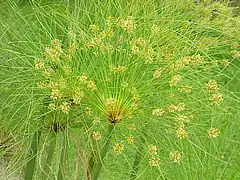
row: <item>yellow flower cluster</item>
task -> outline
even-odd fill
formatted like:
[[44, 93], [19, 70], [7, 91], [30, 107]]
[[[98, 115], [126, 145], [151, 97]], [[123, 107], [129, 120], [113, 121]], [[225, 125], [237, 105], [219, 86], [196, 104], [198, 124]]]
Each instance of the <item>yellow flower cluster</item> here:
[[56, 89], [52, 89], [51, 94], [51, 96], [50, 96], [53, 100], [60, 99], [62, 96], [61, 92], [59, 91], [61, 90]]
[[99, 36], [95, 37], [85, 44], [87, 48], [91, 47], [98, 46], [102, 43], [103, 39], [102, 37], [97, 37]]
[[53, 75], [55, 71], [51, 68], [47, 68], [49, 69], [45, 69], [44, 72], [45, 77], [48, 78]]
[[218, 86], [216, 81], [214, 80], [209, 80], [208, 83], [205, 84], [206, 88], [209, 92], [216, 92], [218, 90]]
[[158, 156], [157, 150], [157, 146], [156, 145], [150, 144], [148, 147], [149, 151], [151, 156], [149, 160], [149, 166], [151, 167], [155, 167], [159, 165], [159, 160], [160, 160]]
[[94, 81], [92, 80], [88, 80], [88, 78], [86, 74], [84, 72], [82, 75], [77, 77], [77, 80], [82, 84], [86, 85], [89, 90], [96, 90], [97, 88], [97, 87]]
[[238, 59], [240, 59], [240, 52], [236, 50], [233, 50], [231, 53], [233, 58]]
[[172, 104], [167, 107], [168, 111], [171, 112], [180, 112], [185, 110], [185, 104], [184, 103], [180, 103], [177, 105]]
[[108, 98], [105, 100], [105, 104], [108, 106], [112, 106], [118, 101], [114, 98]]
[[157, 108], [159, 109], [155, 109], [152, 111], [152, 115], [157, 116], [162, 116], [164, 113], [165, 112], [163, 108]]
[[98, 141], [101, 139], [101, 133], [97, 131], [94, 131], [92, 134], [92, 136], [93, 140]]
[[89, 90], [96, 90], [97, 88], [95, 82], [92, 80], [91, 79], [88, 83], [87, 88], [88, 86]]
[[77, 78], [80, 83], [87, 84], [88, 80], [88, 78], [86, 74], [84, 72], [82, 75]]
[[74, 103], [77, 104], [79, 104], [83, 98], [84, 96], [84, 91], [80, 89], [76, 89], [78, 90], [75, 90], [72, 98]]
[[148, 147], [149, 151], [151, 155], [157, 155], [157, 146], [152, 144], [151, 143]]
[[116, 66], [110, 66], [110, 71], [116, 73], [124, 73], [128, 68], [125, 66], [120, 66], [114, 67]]
[[86, 114], [89, 114], [87, 115], [92, 116], [93, 115], [93, 111], [92, 108], [88, 107], [86, 109]]
[[184, 123], [188, 123], [189, 121], [189, 117], [185, 115], [179, 114], [175, 117], [175, 120], [179, 126], [184, 127]]
[[136, 130], [136, 125], [134, 124], [130, 124], [128, 127], [129, 130]]
[[157, 167], [159, 164], [160, 158], [156, 157], [151, 157], [149, 160], [149, 166], [152, 167]]
[[183, 127], [179, 127], [178, 129], [177, 127], [176, 133], [178, 138], [183, 139], [185, 139], [189, 137], [189, 135], [185, 128]]
[[209, 99], [212, 103], [213, 104], [221, 104], [223, 101], [223, 95], [220, 93], [216, 93], [212, 94], [212, 95]]
[[93, 48], [93, 53], [95, 56], [99, 56], [100, 54], [109, 53], [111, 54], [112, 53], [114, 49], [113, 45], [108, 42], [107, 39], [113, 37], [114, 35], [114, 31], [111, 29], [106, 29], [102, 31], [101, 32], [101, 28], [97, 25], [93, 24], [89, 26], [89, 28], [94, 36], [89, 39], [90, 40], [85, 40], [84, 45], [82, 49], [86, 51], [87, 50], [90, 48]]
[[211, 96], [209, 99], [210, 100], [212, 104], [221, 104], [223, 101], [223, 95], [217, 91], [219, 90], [219, 89], [216, 81], [214, 80], [209, 80], [208, 83], [205, 84], [206, 89], [207, 89]]
[[76, 52], [77, 48], [77, 45], [74, 43], [72, 43], [69, 48], [68, 50], [69, 54], [70, 55]]
[[215, 138], [219, 136], [220, 132], [217, 128], [214, 128], [212, 127], [208, 130], [208, 134], [209, 138]]
[[134, 31], [136, 28], [136, 22], [135, 24], [134, 20], [132, 16], [130, 16], [125, 19], [120, 20], [119, 22], [119, 26], [123, 28], [125, 30], [130, 33]]
[[140, 98], [140, 96], [138, 90], [136, 88], [132, 88], [131, 95], [132, 93], [133, 99], [134, 101], [138, 101]]
[[124, 149], [124, 145], [120, 143], [116, 143], [113, 147], [114, 151], [118, 154], [121, 154]]
[[139, 37], [139, 38], [134, 39], [130, 41], [130, 46], [132, 53], [133, 54], [138, 56], [143, 59], [145, 63], [151, 63], [153, 62], [154, 50], [151, 46], [143, 37]]
[[159, 78], [161, 76], [162, 72], [162, 68], [159, 68], [155, 70], [153, 74], [154, 79], [155, 78]]
[[188, 85], [180, 85], [178, 88], [178, 89], [180, 92], [184, 92], [188, 93], [192, 91], [193, 87]]
[[114, 50], [114, 49], [113, 45], [112, 45], [108, 43], [102, 44], [104, 43], [100, 44], [100, 45], [99, 49], [101, 53], [108, 53], [112, 54]]
[[184, 157], [183, 156], [180, 152], [176, 151], [172, 152], [170, 152], [169, 156], [170, 160], [174, 162], [178, 162], [179, 164], [180, 160]]
[[172, 77], [169, 83], [170, 87], [173, 87], [178, 85], [181, 79], [181, 76], [179, 75], [176, 75], [172, 76]]
[[62, 112], [67, 113], [69, 112], [70, 108], [69, 103], [65, 102], [63, 102], [61, 106], [60, 104], [60, 107], [62, 111]]
[[49, 109], [51, 110], [55, 110], [56, 106], [55, 103], [50, 103], [48, 106]]
[[134, 39], [130, 41], [131, 51], [132, 49], [133, 54], [137, 54], [142, 55], [141, 52], [147, 47], [147, 43], [145, 39], [141, 37]]
[[173, 64], [172, 69], [176, 71], [177, 71], [187, 66], [192, 65], [199, 65], [203, 63], [203, 59], [201, 55], [198, 54], [198, 55], [187, 56], [183, 58], [180, 59]]
[[53, 62], [59, 62], [60, 60], [60, 56], [62, 55], [63, 51], [61, 47], [62, 45], [60, 40], [56, 39], [54, 40], [52, 40], [51, 45], [51, 46], [46, 48], [45, 53], [46, 59], [51, 60]]
[[47, 86], [42, 82], [37, 82], [37, 86], [42, 89]]
[[42, 69], [44, 69], [44, 62], [43, 61], [38, 59], [38, 60], [35, 61], [35, 68], [39, 70]]
[[95, 24], [91, 24], [89, 27], [89, 29], [90, 29], [92, 33], [98, 33], [100, 31], [100, 27], [99, 26]]
[[131, 134], [131, 136], [127, 137], [127, 140], [128, 144], [133, 144], [134, 142], [134, 138]]
[[194, 118], [191, 115], [190, 117], [185, 115], [179, 114], [175, 117], [176, 126], [177, 130], [176, 128], [176, 134], [178, 138], [183, 139], [188, 138], [189, 136], [189, 135], [186, 129], [186, 123], [189, 123], [190, 119]]
[[[187, 116], [183, 114], [177, 114], [175, 117], [176, 134], [178, 138], [183, 139], [188, 138], [189, 135], [185, 128], [185, 123], [188, 123], [189, 122], [191, 117]], [[185, 104], [183, 103], [179, 103], [178, 105], [174, 105], [172, 104], [167, 107], [169, 112], [173, 113], [180, 112], [184, 111], [185, 109]]]

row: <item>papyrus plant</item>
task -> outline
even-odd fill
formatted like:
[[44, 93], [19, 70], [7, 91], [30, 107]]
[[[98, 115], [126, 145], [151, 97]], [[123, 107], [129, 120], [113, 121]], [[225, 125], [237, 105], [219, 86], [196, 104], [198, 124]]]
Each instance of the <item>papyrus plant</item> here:
[[[202, 168], [201, 177], [211, 178], [212, 174], [204, 174], [209, 163], [213, 169], [222, 165], [227, 168], [228, 159], [222, 158], [222, 142], [227, 139], [235, 140], [227, 131], [231, 124], [227, 119], [231, 113], [232, 96], [223, 80], [227, 75], [225, 70], [234, 66], [239, 56], [239, 41], [234, 28], [229, 32], [226, 27], [234, 24], [239, 25], [236, 17], [231, 15], [232, 10], [224, 3], [196, 3], [189, 1], [172, 2], [139, 1], [135, 3], [116, 1], [107, 3], [95, 1], [77, 1], [55, 5], [46, 5], [31, 3], [30, 9], [31, 15], [25, 17], [26, 12], [16, 12], [16, 23], [20, 28], [22, 21], [27, 22], [27, 34], [21, 35], [22, 31], [15, 29], [8, 35], [2, 35], [7, 44], [1, 42], [3, 55], [6, 60], [3, 64], [3, 87], [4, 93], [2, 111], [6, 113], [1, 117], [6, 123], [8, 119], [12, 124], [16, 124], [17, 134], [21, 145], [15, 166], [23, 169], [25, 179], [139, 179], [173, 179], [184, 175], [187, 170], [191, 172], [188, 178], [196, 176], [194, 166]], [[221, 21], [226, 21], [223, 27]]]

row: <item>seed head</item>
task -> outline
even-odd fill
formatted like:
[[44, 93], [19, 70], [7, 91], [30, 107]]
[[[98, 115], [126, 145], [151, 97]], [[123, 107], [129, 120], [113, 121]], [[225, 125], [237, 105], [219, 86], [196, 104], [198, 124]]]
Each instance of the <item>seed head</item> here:
[[208, 83], [205, 84], [205, 86], [209, 92], [214, 92], [218, 90], [218, 86], [216, 81], [214, 80], [209, 80]]
[[63, 102], [61, 106], [60, 105], [60, 109], [63, 110], [61, 111], [67, 114], [69, 112], [70, 108], [69, 104], [67, 102]]
[[96, 85], [94, 81], [90, 80], [88, 83], [87, 87], [91, 90], [96, 90], [97, 89]]
[[157, 157], [151, 157], [149, 160], [149, 166], [151, 167], [155, 167], [159, 165], [159, 160], [161, 160]]
[[211, 127], [208, 131], [209, 138], [212, 138], [210, 139], [218, 137], [220, 133], [220, 131], [216, 128]]
[[130, 124], [128, 127], [129, 130], [136, 130], [136, 125], [134, 124]]
[[42, 89], [43, 88], [47, 86], [42, 82], [37, 82], [37, 86]]
[[51, 96], [50, 96], [53, 100], [60, 99], [61, 98], [61, 94], [60, 90], [56, 89], [52, 89]]
[[128, 68], [125, 66], [120, 66], [114, 67], [116, 66], [110, 66], [110, 71], [116, 73], [124, 73]]
[[185, 110], [185, 104], [183, 103], [179, 103], [178, 105], [174, 105], [172, 104], [168, 106], [168, 111], [171, 112], [180, 112]]
[[99, 32], [100, 29], [98, 25], [94, 24], [93, 24], [89, 26], [89, 30], [90, 29], [92, 33], [96, 33]]
[[41, 60], [36, 60], [35, 63], [35, 68], [41, 70], [39, 69], [44, 69], [44, 62]]
[[121, 154], [124, 149], [124, 148], [123, 144], [119, 143], [115, 144], [113, 147], [114, 151], [118, 154]]
[[178, 85], [181, 79], [181, 76], [179, 75], [174, 75], [170, 81], [169, 83], [171, 87], [176, 86]]
[[97, 131], [95, 131], [92, 133], [92, 137], [95, 141], [99, 141], [101, 138], [101, 133]]
[[157, 108], [159, 109], [155, 109], [152, 111], [152, 115], [157, 116], [162, 116], [164, 113], [165, 112], [163, 108]]
[[88, 107], [86, 108], [87, 112], [86, 112], [90, 117], [93, 113], [92, 108]]
[[233, 58], [238, 59], [240, 58], [240, 52], [236, 51], [238, 50], [233, 50], [231, 53]]
[[188, 85], [180, 85], [180, 87], [178, 88], [181, 92], [185, 92], [188, 93], [192, 91], [193, 87]]
[[59, 62], [61, 54], [63, 53], [63, 51], [61, 47], [61, 41], [56, 39], [57, 40], [52, 40], [51, 45], [51, 47], [47, 47], [45, 51], [45, 55], [47, 59], [52, 61], [55, 62]]
[[88, 82], [88, 78], [84, 72], [82, 75], [78, 77], [78, 81], [83, 84], [87, 84]]
[[223, 95], [220, 93], [214, 93], [216, 94], [212, 94], [212, 95], [209, 99], [212, 103], [213, 104], [217, 104], [215, 105], [220, 104], [223, 102]]
[[179, 114], [179, 115], [176, 116], [175, 119], [178, 124], [189, 122], [189, 120], [188, 116]]
[[73, 101], [75, 104], [79, 104], [83, 98], [84, 96], [84, 92], [81, 90], [79, 89], [75, 91], [73, 97]]
[[183, 139], [188, 138], [189, 134], [188, 133], [184, 128], [185, 127], [179, 127], [176, 132], [177, 136], [181, 139]]
[[125, 18], [127, 19], [121, 20], [119, 25], [125, 30], [128, 32], [133, 32], [134, 29], [135, 31], [136, 26], [132, 16], [128, 16], [130, 17]]
[[159, 78], [160, 77], [162, 72], [162, 68], [160, 68], [156, 70], [155, 71], [153, 75], [154, 78]]
[[133, 144], [134, 142], [134, 137], [132, 135], [128, 137], [127, 140], [128, 144]]
[[170, 152], [169, 157], [171, 161], [176, 162], [180, 162], [180, 160], [181, 160], [183, 156], [180, 152], [176, 151], [174, 152]]
[[55, 103], [50, 103], [48, 106], [48, 107], [50, 110], [54, 110], [56, 107]]
[[152, 144], [151, 143], [148, 147], [149, 151], [151, 154], [152, 155], [157, 155], [157, 146]]

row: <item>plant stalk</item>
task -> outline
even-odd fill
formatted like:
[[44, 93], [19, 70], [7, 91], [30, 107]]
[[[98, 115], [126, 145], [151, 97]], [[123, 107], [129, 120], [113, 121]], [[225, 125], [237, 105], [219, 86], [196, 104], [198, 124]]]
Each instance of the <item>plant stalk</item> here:
[[61, 156], [58, 172], [58, 176], [57, 180], [64, 180], [64, 173], [66, 168], [65, 164], [66, 166], [65, 160], [66, 162], [67, 146], [67, 137], [66, 137], [67, 135], [65, 131], [62, 133], [64, 133], [63, 136], [64, 136], [62, 140], [61, 151]]
[[55, 150], [56, 144], [56, 133], [50, 133], [50, 138], [49, 138], [51, 142], [50, 141], [50, 146], [48, 147], [47, 156], [46, 165], [44, 171], [44, 179], [48, 180], [47, 179], [49, 178], [50, 174], [51, 167], [53, 156]]
[[[94, 167], [91, 169], [90, 169], [92, 173], [92, 175], [91, 180], [97, 180], [99, 176], [100, 172], [103, 162], [104, 158], [106, 155], [109, 148], [109, 146], [111, 139], [113, 133], [114, 125], [110, 124], [108, 129], [107, 138], [107, 139], [100, 153], [101, 154], [98, 154], [95, 164], [96, 163], [95, 165], [90, 165]], [[92, 163], [91, 161], [90, 163]]]
[[141, 153], [143, 150], [142, 146], [141, 145], [141, 144], [145, 144], [146, 140], [146, 131], [143, 131], [143, 133], [140, 140], [140, 145], [139, 145], [135, 156], [135, 160], [134, 161], [132, 170], [130, 174], [130, 180], [133, 180], [137, 178], [137, 173], [138, 173], [141, 161]]
[[29, 155], [29, 159], [30, 159], [27, 163], [25, 173], [25, 180], [32, 180], [33, 178], [35, 167], [37, 155], [37, 149], [39, 141], [41, 135], [41, 131], [39, 130], [35, 132], [33, 136], [30, 149], [33, 152]]

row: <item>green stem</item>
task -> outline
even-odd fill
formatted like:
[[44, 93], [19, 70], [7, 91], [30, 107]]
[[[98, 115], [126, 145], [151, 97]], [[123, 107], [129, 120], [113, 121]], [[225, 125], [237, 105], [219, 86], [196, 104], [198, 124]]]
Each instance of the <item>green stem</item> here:
[[138, 173], [141, 161], [141, 155], [142, 149], [143, 151], [142, 145], [144, 145], [146, 140], [145, 135], [146, 137], [146, 133], [144, 130], [142, 137], [141, 135], [140, 143], [138, 149], [136, 153], [135, 159], [133, 165], [132, 172], [130, 174], [130, 179], [133, 180], [137, 178], [137, 173]]
[[91, 173], [93, 169], [94, 165], [94, 163], [97, 158], [96, 158], [98, 153], [97, 150], [97, 145], [95, 141], [93, 141], [92, 153], [90, 158], [88, 162], [87, 177], [87, 179], [91, 180]]
[[33, 178], [35, 168], [35, 164], [37, 156], [37, 148], [41, 134], [41, 131], [39, 130], [35, 132], [32, 139], [31, 146], [30, 148], [32, 152], [28, 158], [29, 159], [30, 159], [27, 163], [26, 167], [25, 176], [25, 180], [32, 180]]
[[67, 142], [67, 137], [65, 136], [67, 136], [65, 131], [62, 133], [64, 133], [63, 136], [64, 136], [62, 142], [63, 140], [61, 147], [62, 149], [61, 154], [60, 165], [59, 163], [58, 178], [56, 179], [60, 180], [64, 180], [64, 169], [66, 169], [65, 163], [66, 157], [66, 155], [67, 151], [66, 153], [67, 147], [66, 148], [67, 144], [66, 140]]
[[114, 125], [110, 124], [109, 127], [107, 136], [108, 136], [106, 141], [100, 153], [100, 156], [99, 154], [95, 165], [92, 170], [92, 180], [97, 180], [99, 176], [103, 161], [103, 160], [106, 155], [109, 148], [109, 145], [111, 140], [112, 132], [113, 134]]
[[54, 133], [50, 133], [50, 138], [49, 138], [51, 142], [50, 141], [50, 146], [48, 147], [47, 156], [46, 165], [44, 171], [44, 179], [48, 180], [46, 179], [48, 179], [50, 175], [51, 165], [52, 161], [55, 148], [56, 144], [56, 134]]

